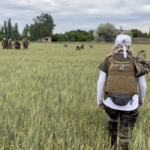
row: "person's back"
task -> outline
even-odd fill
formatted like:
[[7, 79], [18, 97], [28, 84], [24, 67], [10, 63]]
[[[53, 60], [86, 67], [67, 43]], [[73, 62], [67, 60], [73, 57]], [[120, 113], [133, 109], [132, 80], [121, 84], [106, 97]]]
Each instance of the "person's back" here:
[[[133, 129], [135, 123], [138, 116], [138, 113], [137, 108], [142, 105], [143, 101], [144, 103], [144, 99], [146, 88], [146, 84], [144, 76], [136, 76], [136, 69], [134, 61], [133, 62], [132, 57], [133, 55], [130, 47], [131, 45], [131, 39], [129, 36], [125, 35], [119, 35], [116, 39], [115, 46], [112, 53], [105, 58], [104, 62], [100, 65], [99, 69], [101, 70], [97, 86], [97, 94], [98, 92], [97, 100], [97, 104], [98, 104], [100, 108], [104, 108], [106, 112], [110, 119], [108, 124], [109, 128], [109, 133], [111, 138], [111, 142], [112, 146], [116, 146], [117, 140], [118, 117], [120, 120], [120, 144], [122, 148], [122, 150], [128, 150], [128, 143], [129, 139], [128, 135], [128, 131]], [[140, 99], [138, 99], [137, 90], [137, 85], [139, 85], [140, 93]], [[104, 100], [102, 100], [103, 91], [104, 89]], [[143, 89], [140, 88], [143, 87]]]

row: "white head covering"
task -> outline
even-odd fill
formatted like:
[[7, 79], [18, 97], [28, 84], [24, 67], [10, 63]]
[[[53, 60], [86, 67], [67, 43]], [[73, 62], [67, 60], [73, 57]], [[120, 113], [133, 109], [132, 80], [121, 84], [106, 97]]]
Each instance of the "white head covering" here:
[[3, 39], [6, 40], [6, 38]]
[[131, 46], [132, 40], [131, 42], [131, 37], [127, 35], [121, 34], [123, 35], [119, 35], [116, 37], [115, 44], [116, 48], [118, 45], [122, 45], [123, 46], [124, 54], [124, 58], [128, 57], [127, 56], [126, 53], [126, 49], [125, 44], [127, 46]]

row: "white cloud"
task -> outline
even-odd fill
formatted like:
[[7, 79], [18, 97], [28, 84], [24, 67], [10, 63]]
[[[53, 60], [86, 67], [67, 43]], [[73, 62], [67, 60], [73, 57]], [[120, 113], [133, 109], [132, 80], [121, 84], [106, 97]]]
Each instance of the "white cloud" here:
[[144, 11], [149, 12], [150, 12], [150, 5], [146, 5], [148, 6], [144, 6], [143, 9]]

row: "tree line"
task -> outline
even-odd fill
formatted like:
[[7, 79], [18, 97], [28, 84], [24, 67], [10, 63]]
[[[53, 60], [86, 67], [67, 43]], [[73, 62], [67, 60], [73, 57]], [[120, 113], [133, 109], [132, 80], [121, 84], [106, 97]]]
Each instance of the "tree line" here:
[[134, 38], [142, 37], [145, 38], [150, 38], [150, 31], [149, 29], [149, 33], [144, 33], [140, 30], [136, 29], [132, 29], [131, 31]]
[[18, 25], [19, 24], [15, 23], [14, 27], [11, 22], [11, 18], [4, 22], [3, 26], [0, 26], [0, 40], [2, 40], [4, 38], [18, 39], [21, 40], [24, 38], [27, 38], [32, 41], [45, 37], [52, 37], [53, 32], [55, 25], [53, 21], [53, 19], [51, 15], [46, 13], [47, 14], [43, 14], [43, 12], [41, 15], [34, 18], [33, 19], [33, 24], [30, 25], [26, 24], [24, 28], [22, 33], [19, 33], [18, 26]]
[[6, 21], [6, 19], [3, 24], [3, 25], [0, 26], [0, 39], [1, 41], [4, 37], [6, 38], [17, 39], [21, 40], [24, 38], [26, 38], [31, 41], [35, 41], [44, 37], [51, 37], [53, 42], [69, 41], [74, 42], [78, 41], [82, 42], [87, 41], [92, 41], [94, 40], [98, 42], [98, 41], [102, 41], [109, 42], [113, 41], [118, 34], [127, 34], [134, 38], [142, 37], [146, 38], [150, 38], [150, 31], [148, 35], [148, 33], [144, 33], [140, 30], [136, 29], [128, 30], [123, 30], [121, 26], [120, 29], [116, 29], [115, 25], [111, 24], [112, 23], [100, 24], [98, 27], [96, 36], [93, 36], [93, 30], [88, 31], [80, 30], [80, 29], [67, 32], [66, 32], [63, 34], [53, 34], [53, 31], [56, 25], [54, 23], [53, 19], [51, 15], [47, 13], [42, 13], [42, 14], [32, 19], [33, 21], [33, 23], [29, 25], [27, 23], [23, 29], [22, 33], [19, 33], [18, 26], [17, 22], [13, 25], [11, 21], [11, 18]]
[[16, 38], [20, 38], [20, 35], [18, 29], [18, 24], [16, 23], [13, 25], [12, 26], [11, 18], [6, 21], [5, 19], [3, 26], [0, 26], [0, 39], [1, 41], [4, 37], [7, 38], [11, 38], [15, 39]]
[[68, 41], [72, 42], [81, 41], [79, 42], [89, 41], [89, 42], [94, 40], [93, 31], [91, 30], [92, 31], [87, 31], [81, 30], [77, 29], [79, 30], [75, 30], [67, 32], [66, 32], [63, 34], [53, 34], [52, 37], [52, 41], [54, 42], [63, 41], [61, 42]]
[[15, 23], [14, 27], [11, 22], [11, 18], [6, 21], [4, 21], [4, 25], [0, 27], [0, 40], [2, 40], [5, 36], [5, 38], [9, 38], [22, 40], [23, 38], [27, 38], [31, 41], [35, 41], [44, 37], [51, 37], [53, 42], [69, 41], [73, 42], [78, 41], [84, 42], [82, 41], [90, 41], [94, 40], [93, 32], [92, 30], [87, 32], [88, 31], [80, 30], [66, 32], [63, 34], [53, 34], [53, 31], [56, 25], [54, 23], [52, 16], [49, 14], [44, 14], [42, 13], [41, 15], [34, 18], [33, 19], [33, 24], [30, 25], [26, 24], [21, 35], [18, 30], [18, 25], [19, 24]]
[[100, 42], [104, 41], [105, 42], [110, 42], [114, 41], [116, 36], [120, 34], [126, 34], [130, 36], [132, 37], [130, 38], [140, 38], [138, 37], [142, 38], [140, 37], [145, 38], [150, 38], [150, 31], [148, 35], [148, 33], [144, 33], [140, 30], [136, 29], [128, 30], [123, 30], [122, 26], [121, 25], [120, 29], [116, 29], [115, 25], [114, 25], [110, 23], [105, 23], [107, 24], [100, 24], [97, 29], [96, 31], [95, 40], [95, 41]]

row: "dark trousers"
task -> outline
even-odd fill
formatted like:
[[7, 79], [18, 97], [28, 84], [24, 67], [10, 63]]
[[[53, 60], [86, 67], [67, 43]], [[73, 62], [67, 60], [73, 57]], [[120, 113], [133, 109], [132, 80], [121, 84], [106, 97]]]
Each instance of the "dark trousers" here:
[[117, 121], [120, 121], [120, 133], [119, 137], [120, 145], [122, 149], [123, 150], [128, 150], [128, 146], [129, 140], [131, 137], [131, 135], [129, 137], [129, 131], [131, 131], [131, 134], [133, 129], [135, 123], [138, 116], [138, 112], [137, 109], [136, 109], [132, 111], [125, 111], [115, 110], [110, 108], [105, 105], [104, 106], [105, 111], [109, 117], [109, 123], [108, 121], [109, 130], [109, 134], [111, 138], [111, 143], [112, 147], [116, 145], [117, 143], [117, 136], [118, 126], [119, 122]]

